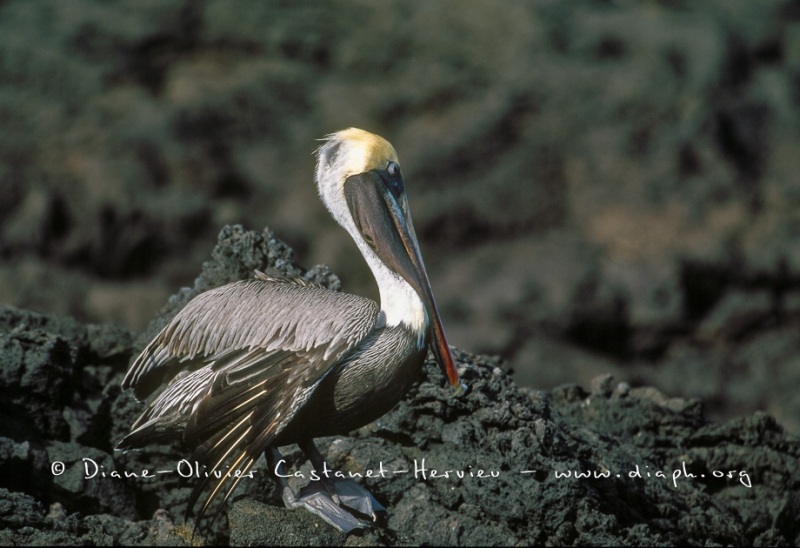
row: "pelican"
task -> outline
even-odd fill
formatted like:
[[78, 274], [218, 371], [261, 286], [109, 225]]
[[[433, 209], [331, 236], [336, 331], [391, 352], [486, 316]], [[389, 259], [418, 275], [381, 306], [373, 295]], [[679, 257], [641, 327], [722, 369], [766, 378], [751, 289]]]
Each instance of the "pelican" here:
[[[332, 216], [352, 237], [377, 280], [381, 304], [364, 297], [326, 289], [297, 278], [273, 278], [257, 271], [254, 278], [225, 285], [196, 296], [166, 325], [133, 362], [122, 383], [141, 402], [163, 387], [117, 446], [122, 452], [149, 444], [180, 440], [193, 451], [192, 458], [211, 472], [197, 483], [188, 501], [187, 516], [191, 514], [203, 491], [208, 491], [195, 520], [197, 524], [217, 497], [222, 496], [216, 515], [262, 454], [279, 484], [287, 508], [307, 508], [344, 533], [369, 525], [360, 516], [376, 518], [385, 508], [355, 481], [322, 477], [327, 464], [312, 440], [317, 437], [346, 434], [382, 416], [401, 400], [419, 376], [429, 346], [456, 395], [464, 389], [447, 342], [414, 231], [397, 154], [389, 141], [367, 131], [351, 128], [327, 136], [317, 151], [316, 178], [319, 195]], [[322, 478], [295, 494], [286, 481], [279, 447], [297, 443]]]

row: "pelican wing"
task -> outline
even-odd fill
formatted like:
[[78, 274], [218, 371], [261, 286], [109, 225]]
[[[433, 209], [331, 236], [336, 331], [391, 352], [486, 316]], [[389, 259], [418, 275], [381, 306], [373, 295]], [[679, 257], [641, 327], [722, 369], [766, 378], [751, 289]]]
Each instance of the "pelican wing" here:
[[234, 283], [200, 294], [187, 304], [162, 330], [134, 361], [122, 383], [122, 389], [133, 388], [135, 397], [141, 401], [182, 370], [196, 370], [213, 361], [218, 363], [215, 369], [222, 369], [243, 351], [266, 352], [277, 350], [306, 351], [323, 349], [322, 356], [326, 359], [354, 346], [374, 326], [378, 311], [377, 304], [369, 299], [297, 282], [292, 279], [262, 277]]
[[172, 320], [134, 362], [122, 386], [142, 391], [137, 395], [145, 397], [166, 379], [173, 378], [165, 390], [151, 403], [118, 448], [127, 450], [180, 431], [184, 441], [193, 451], [192, 459], [204, 465], [208, 474], [196, 484], [189, 502], [190, 511], [208, 484], [214, 485], [198, 515], [198, 520], [217, 496], [224, 491], [221, 507], [264, 450], [269, 447], [308, 399], [321, 379], [330, 371], [345, 353], [356, 346], [374, 328], [378, 313], [377, 303], [365, 298], [301, 284], [262, 279], [235, 283], [199, 295]]
[[204, 465], [209, 473], [196, 484], [188, 503], [190, 512], [206, 486], [212, 486], [198, 514], [198, 522], [218, 495], [223, 494], [219, 509], [262, 453], [272, 444], [307, 401], [322, 378], [339, 361], [336, 355], [326, 356], [322, 348], [293, 351], [280, 350], [251, 353], [229, 364], [216, 375], [210, 389], [190, 417], [183, 434], [184, 441], [194, 449], [191, 459]]

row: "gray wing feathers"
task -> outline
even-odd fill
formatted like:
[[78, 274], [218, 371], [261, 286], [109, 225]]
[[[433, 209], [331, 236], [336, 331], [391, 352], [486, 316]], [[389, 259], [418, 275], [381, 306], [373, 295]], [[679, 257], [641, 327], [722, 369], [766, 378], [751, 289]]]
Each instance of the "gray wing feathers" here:
[[308, 351], [323, 346], [325, 360], [355, 345], [374, 326], [378, 311], [378, 305], [369, 299], [305, 284], [298, 284], [289, 280], [278, 282], [271, 278], [242, 281], [211, 290], [196, 297], [188, 303], [135, 360], [123, 382], [123, 388], [134, 387], [137, 399], [143, 399], [180, 370], [198, 360], [206, 363], [233, 350], [243, 349]]
[[117, 445], [117, 449], [125, 450], [140, 446], [157, 441], [166, 441], [182, 431], [185, 427], [187, 419], [196, 409], [199, 403], [210, 389], [214, 374], [210, 366], [205, 366], [195, 371], [182, 373], [176, 376], [170, 384], [159, 397], [152, 402], [138, 419], [131, 425], [131, 432]]
[[[228, 460], [231, 468], [247, 472], [261, 452], [272, 443], [310, 396], [319, 382], [344, 354], [358, 345], [376, 325], [378, 305], [369, 299], [286, 280], [278, 281], [265, 277], [224, 286], [197, 296], [167, 325], [134, 362], [123, 382], [123, 388], [134, 387], [136, 398], [143, 399], [168, 380], [168, 386], [151, 404], [118, 448], [129, 449], [178, 433], [193, 450], [192, 458], [216, 471]], [[210, 483], [214, 486], [198, 514], [198, 520], [220, 493], [224, 504], [242, 477], [229, 480], [228, 476], [208, 475], [199, 482], [191, 494], [188, 507], [192, 509], [203, 489]]]

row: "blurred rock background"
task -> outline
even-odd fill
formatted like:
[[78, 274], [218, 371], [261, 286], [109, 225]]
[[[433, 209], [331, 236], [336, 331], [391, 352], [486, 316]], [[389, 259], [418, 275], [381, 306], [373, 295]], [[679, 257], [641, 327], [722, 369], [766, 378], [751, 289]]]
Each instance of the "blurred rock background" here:
[[371, 277], [350, 238], [332, 221], [317, 197], [312, 178], [316, 138], [351, 125], [374, 131], [391, 140], [400, 154], [418, 235], [452, 345], [471, 351], [504, 356], [521, 384], [545, 389], [568, 381], [585, 385], [599, 373], [612, 372], [618, 381], [657, 386], [671, 395], [702, 398], [712, 419], [765, 410], [792, 432], [800, 432], [800, 3], [790, 0], [604, 1], [276, 2], [217, 1], [11, 1], [0, 2], [0, 301], [40, 311], [72, 314], [82, 322], [112, 322], [140, 331], [178, 287], [190, 285], [225, 223], [241, 223], [256, 230], [268, 226], [293, 247], [301, 264], [328, 263], [343, 280], [345, 290], [376, 296]]

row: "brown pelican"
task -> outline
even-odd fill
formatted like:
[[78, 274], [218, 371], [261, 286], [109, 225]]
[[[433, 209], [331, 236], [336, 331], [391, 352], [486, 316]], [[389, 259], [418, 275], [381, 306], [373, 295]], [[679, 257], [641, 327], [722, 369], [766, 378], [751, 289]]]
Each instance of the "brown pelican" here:
[[212, 472], [197, 483], [189, 499], [187, 514], [191, 513], [203, 490], [210, 489], [197, 516], [197, 524], [217, 496], [222, 494], [220, 509], [262, 453], [283, 489], [283, 499], [288, 508], [305, 507], [344, 532], [366, 525], [356, 515], [375, 516], [383, 507], [358, 483], [333, 478], [314, 481], [296, 495], [283, 478], [283, 462], [277, 447], [297, 443], [321, 476], [327, 464], [312, 442], [315, 437], [345, 434], [378, 418], [400, 401], [418, 377], [429, 345], [456, 394], [462, 389], [417, 244], [396, 152], [387, 140], [363, 130], [350, 128], [328, 136], [317, 152], [316, 180], [320, 197], [337, 222], [350, 233], [371, 269], [380, 291], [380, 305], [364, 297], [329, 290], [297, 279], [269, 277], [257, 271], [255, 278], [223, 286], [198, 295], [176, 315], [136, 358], [121, 385], [132, 390], [139, 401], [166, 385], [132, 426], [132, 430], [116, 447], [120, 450], [139, 448], [149, 443], [181, 440], [193, 451], [192, 458]]

